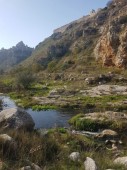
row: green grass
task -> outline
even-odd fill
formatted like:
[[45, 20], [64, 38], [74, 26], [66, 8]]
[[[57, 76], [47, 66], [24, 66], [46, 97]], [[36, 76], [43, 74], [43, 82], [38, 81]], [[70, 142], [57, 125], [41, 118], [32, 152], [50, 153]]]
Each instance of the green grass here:
[[109, 120], [106, 118], [103, 120], [97, 120], [97, 119], [95, 120], [87, 118], [86, 119], [84, 114], [79, 114], [73, 117], [69, 120], [70, 125], [74, 126], [72, 127], [78, 130], [94, 131], [95, 132], [99, 131], [101, 129], [112, 129], [120, 132], [126, 129], [126, 127], [127, 123], [122, 121], [121, 123], [121, 121]]
[[[81, 95], [80, 99], [82, 103], [82, 105], [85, 110], [94, 109], [96, 111], [103, 111], [107, 110], [118, 111], [122, 111], [127, 109], [126, 105], [122, 104], [124, 105], [122, 105], [116, 102], [121, 102], [125, 100], [127, 100], [127, 95], [106, 95], [108, 96], [104, 95], [106, 96], [96, 97], [89, 97], [91, 96], [82, 97]], [[118, 104], [115, 104], [116, 103]]]
[[56, 110], [58, 108], [56, 106], [50, 105], [34, 105], [33, 107], [32, 105], [32, 110], [40, 111], [43, 110]]
[[18, 93], [17, 92], [13, 92], [9, 93], [9, 96], [12, 97], [10, 98], [14, 100], [17, 105], [25, 108], [29, 108], [32, 107], [32, 106], [37, 104], [38, 103], [34, 100], [33, 99], [32, 97], [33, 95], [31, 91], [22, 91]]
[[[49, 170], [78, 170], [76, 169], [84, 170], [83, 162], [84, 162], [86, 157], [90, 157], [94, 159], [95, 160], [98, 167], [98, 169], [103, 170], [109, 168], [115, 169], [118, 170], [125, 170], [125, 167], [120, 165], [114, 165], [113, 162], [113, 156], [111, 152], [107, 150], [106, 149], [104, 143], [79, 135], [74, 135], [64, 130], [63, 132], [63, 128], [58, 128], [54, 129], [50, 129], [48, 134], [42, 137], [37, 131], [30, 132], [13, 130], [6, 131], [0, 130], [1, 133], [5, 133], [12, 137], [17, 144], [17, 149], [16, 150], [8, 148], [8, 145], [3, 145], [0, 140], [0, 157], [2, 162], [4, 162], [5, 166], [4, 170], [10, 170], [10, 167], [14, 170], [20, 169], [21, 167], [29, 165], [28, 161], [34, 163], [38, 165], [43, 169], [45, 167]], [[70, 154], [71, 153], [76, 151], [80, 153], [80, 161], [78, 162], [74, 162], [72, 161], [68, 158]]]
[[94, 131], [96, 132], [97, 131], [100, 129], [104, 129], [108, 127], [111, 127], [112, 123], [113, 122], [107, 121], [109, 122], [105, 121], [102, 121], [104, 122], [100, 121], [96, 120], [97, 121], [89, 119], [85, 119], [83, 118], [83, 114], [79, 114], [75, 116], [70, 119], [69, 123], [72, 125], [73, 125], [74, 128], [78, 130]]

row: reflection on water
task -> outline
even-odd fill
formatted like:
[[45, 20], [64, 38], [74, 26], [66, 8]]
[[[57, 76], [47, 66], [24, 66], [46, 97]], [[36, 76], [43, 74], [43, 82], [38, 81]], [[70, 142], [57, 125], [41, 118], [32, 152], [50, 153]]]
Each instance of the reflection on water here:
[[15, 108], [16, 106], [15, 102], [14, 101], [9, 98], [11, 97], [5, 96], [0, 96], [0, 101], [1, 99], [3, 104], [2, 105], [3, 110], [11, 108]]
[[26, 110], [32, 117], [35, 122], [35, 128], [51, 128], [57, 126], [63, 127], [67, 126], [66, 127], [70, 125], [68, 125], [68, 121], [72, 116], [72, 114], [68, 114], [67, 112], [63, 111], [50, 110], [48, 111], [34, 111], [31, 109], [27, 109], [29, 110]]

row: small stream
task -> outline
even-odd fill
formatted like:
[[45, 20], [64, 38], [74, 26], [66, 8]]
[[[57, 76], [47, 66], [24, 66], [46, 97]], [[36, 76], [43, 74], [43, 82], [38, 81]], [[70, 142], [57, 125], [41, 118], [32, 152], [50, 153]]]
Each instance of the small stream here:
[[[74, 114], [74, 112], [73, 111], [69, 112], [71, 111], [59, 110], [60, 111], [56, 110], [40, 111], [34, 111], [31, 109], [25, 109], [27, 113], [28, 112], [31, 115], [35, 123], [35, 128], [39, 129], [42, 128], [46, 129], [56, 127], [67, 127], [69, 126], [68, 121]], [[17, 107], [14, 101], [7, 96], [0, 96], [0, 100], [1, 98], [3, 102], [3, 110], [11, 108]]]

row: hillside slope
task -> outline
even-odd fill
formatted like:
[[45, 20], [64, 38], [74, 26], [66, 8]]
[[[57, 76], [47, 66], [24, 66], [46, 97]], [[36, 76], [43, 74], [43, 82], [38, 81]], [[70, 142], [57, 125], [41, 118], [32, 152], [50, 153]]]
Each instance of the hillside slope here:
[[61, 71], [69, 69], [83, 69], [85, 63], [87, 65], [96, 60], [100, 63], [106, 66], [110, 66], [125, 67], [127, 66], [127, 45], [126, 41], [127, 37], [127, 0], [114, 0], [107, 4], [109, 5], [103, 9], [99, 9], [97, 12], [93, 10], [90, 14], [57, 29], [53, 31], [55, 32], [51, 36], [36, 46], [36, 47], [31, 57], [26, 60], [23, 65], [33, 64], [34, 65], [35, 63], [41, 65], [50, 71]]

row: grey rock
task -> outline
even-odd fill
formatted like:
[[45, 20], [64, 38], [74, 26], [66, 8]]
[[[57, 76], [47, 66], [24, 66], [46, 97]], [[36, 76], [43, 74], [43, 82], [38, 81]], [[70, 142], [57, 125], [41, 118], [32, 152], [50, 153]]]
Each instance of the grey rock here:
[[42, 168], [41, 168], [37, 165], [33, 163], [29, 166], [26, 166], [21, 168], [20, 170], [42, 170]]
[[10, 108], [12, 109], [7, 109], [0, 112], [0, 127], [4, 128], [2, 129], [7, 129], [11, 128], [16, 129], [22, 129], [31, 130], [33, 129], [35, 124], [31, 116], [26, 112], [22, 109], [16, 108]]
[[0, 142], [4, 143], [8, 142], [12, 142], [13, 141], [12, 137], [11, 137], [6, 134], [1, 134], [0, 137]]
[[32, 170], [30, 166], [25, 166], [27, 167], [23, 167], [19, 170]]
[[109, 129], [106, 129], [104, 130], [100, 133], [97, 135], [95, 136], [97, 137], [103, 139], [101, 138], [108, 139], [113, 139], [117, 137], [118, 137], [118, 133], [114, 131]]
[[49, 130], [45, 129], [39, 129], [38, 132], [41, 137], [43, 137], [47, 135], [48, 135]]
[[97, 167], [95, 161], [91, 158], [87, 157], [84, 163], [85, 170], [97, 170]]
[[127, 156], [123, 157], [119, 157], [114, 160], [115, 165], [116, 164], [120, 164], [125, 165], [126, 168], [127, 166]]
[[14, 139], [6, 134], [1, 134], [0, 137], [0, 143], [3, 147], [3, 152], [5, 155], [9, 148], [10, 153], [11, 152], [13, 153], [11, 154], [16, 153], [17, 149], [17, 144]]
[[35, 170], [42, 170], [42, 168], [41, 168], [37, 165], [33, 163], [32, 162], [31, 167]]
[[69, 156], [70, 159], [75, 162], [75, 161], [79, 161], [80, 157], [80, 153], [78, 152], [72, 152]]

